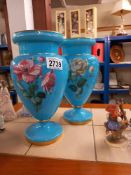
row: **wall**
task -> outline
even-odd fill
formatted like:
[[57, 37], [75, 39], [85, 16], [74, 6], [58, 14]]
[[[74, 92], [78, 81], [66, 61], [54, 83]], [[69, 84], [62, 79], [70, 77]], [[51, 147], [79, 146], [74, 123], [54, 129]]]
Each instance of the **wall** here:
[[[7, 0], [7, 5], [8, 13], [9, 23], [11, 38], [12, 38], [14, 33], [18, 31], [33, 29], [34, 27], [33, 19], [32, 4], [32, 0]], [[13, 43], [12, 41], [11, 45], [12, 43], [12, 47], [13, 57], [14, 57], [18, 55], [19, 55], [18, 46], [14, 44]]]
[[34, 25], [33, 14], [32, 4], [32, 0], [24, 0], [25, 15], [26, 25], [26, 30], [29, 30], [34, 29]]
[[[69, 29], [69, 11], [72, 10], [76, 9], [80, 9], [81, 21], [81, 29], [84, 29], [84, 12], [85, 12], [84, 10], [92, 7], [96, 7], [97, 9], [97, 26], [100, 27], [113, 26], [120, 25], [121, 21], [121, 18], [119, 16], [115, 16], [111, 15], [111, 12], [114, 6], [114, 3], [106, 3], [104, 4], [99, 4], [84, 6], [69, 6], [65, 9], [66, 8], [62, 8], [52, 9], [52, 29], [55, 30], [55, 14], [56, 10], [66, 10], [67, 14], [67, 29]], [[130, 13], [126, 15], [124, 15], [124, 24], [131, 24], [130, 21], [131, 17], [131, 13]], [[112, 31], [104, 31], [106, 32], [101, 31], [103, 32], [98, 32], [98, 35], [96, 36], [101, 37], [106, 36], [112, 33], [110, 32]], [[128, 33], [131, 34], [131, 30], [129, 30]]]

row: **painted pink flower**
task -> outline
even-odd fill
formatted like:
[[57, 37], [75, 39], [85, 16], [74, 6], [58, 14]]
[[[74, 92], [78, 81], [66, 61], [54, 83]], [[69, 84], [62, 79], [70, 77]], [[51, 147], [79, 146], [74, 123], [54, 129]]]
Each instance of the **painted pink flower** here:
[[46, 59], [43, 57], [39, 57], [39, 62], [43, 63], [43, 61], [44, 63]]
[[49, 71], [45, 76], [42, 82], [42, 87], [46, 90], [44, 91], [51, 92], [49, 91], [53, 88], [51, 87], [54, 87], [56, 79], [56, 77], [52, 69], [50, 73]]
[[36, 77], [40, 75], [42, 70], [41, 66], [37, 64], [35, 65], [33, 61], [31, 60], [25, 60], [21, 61], [17, 66], [14, 66], [14, 72], [17, 76], [19, 81], [22, 80], [27, 81], [25, 82], [30, 83], [34, 81]]

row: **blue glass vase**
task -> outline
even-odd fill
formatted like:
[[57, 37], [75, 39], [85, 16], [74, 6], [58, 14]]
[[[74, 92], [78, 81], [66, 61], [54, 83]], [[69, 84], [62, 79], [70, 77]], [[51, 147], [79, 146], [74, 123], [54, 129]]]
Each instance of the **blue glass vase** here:
[[25, 106], [30, 112], [34, 118], [35, 118], [39, 121], [33, 124], [26, 129], [25, 134], [26, 139], [30, 142], [34, 144], [41, 145], [46, 145], [56, 141], [63, 133], [63, 129], [61, 125], [57, 123], [49, 121], [56, 111], [62, 99], [68, 77], [68, 65], [66, 60], [62, 57], [58, 55], [58, 49], [59, 45], [63, 42], [63, 35], [59, 33], [46, 31], [39, 31], [34, 30], [30, 31], [15, 32], [13, 38], [14, 43], [18, 44], [19, 48], [20, 55], [13, 59], [11, 66], [11, 73], [15, 89], [21, 100]]
[[91, 55], [91, 48], [95, 43], [95, 39], [87, 38], [74, 38], [70, 39], [66, 39], [63, 44], [62, 46], [63, 52], [63, 56], [67, 59], [69, 66], [69, 75], [67, 84], [65, 92], [65, 96], [70, 103], [71, 103], [74, 108], [65, 112], [64, 115], [64, 119], [68, 121], [69, 123], [74, 124], [83, 124], [87, 122], [92, 119], [92, 113], [82, 108], [82, 106], [88, 99], [92, 92], [97, 79], [99, 68], [99, 63], [97, 58]]

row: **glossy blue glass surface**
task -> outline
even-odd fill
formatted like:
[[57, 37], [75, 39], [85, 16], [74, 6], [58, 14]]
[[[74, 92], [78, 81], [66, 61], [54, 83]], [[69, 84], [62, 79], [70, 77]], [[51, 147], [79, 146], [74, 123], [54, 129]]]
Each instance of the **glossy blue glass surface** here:
[[35, 123], [28, 127], [25, 132], [25, 136], [30, 140], [33, 142], [41, 143], [42, 141], [42, 143], [45, 142], [49, 142], [53, 140], [58, 138], [63, 132], [63, 129], [61, 125], [57, 123], [49, 121], [50, 122], [41, 122]]
[[[58, 49], [59, 45], [63, 42], [63, 35], [59, 33], [55, 32], [43, 31], [25, 31], [21, 32], [14, 33], [13, 39], [14, 43], [18, 44], [19, 48], [20, 55], [13, 59], [11, 66], [11, 73], [15, 88], [17, 93], [27, 109], [29, 110], [33, 117], [40, 121], [44, 121], [48, 120], [53, 116], [57, 109], [62, 99], [66, 84], [68, 76], [68, 65], [66, 60], [58, 54]], [[62, 70], [57, 69], [53, 69], [47, 68], [47, 58], [52, 58], [50, 59], [56, 58], [62, 60]], [[53, 130], [53, 125], [51, 125]], [[30, 131], [32, 127], [31, 126]], [[36, 141], [37, 143], [37, 138]]]
[[[63, 52], [63, 54], [68, 62], [69, 66], [69, 75], [67, 84], [65, 92], [65, 95], [69, 102], [76, 108], [81, 108], [83, 104], [87, 101], [92, 92], [97, 79], [99, 68], [99, 63], [97, 58], [92, 55], [91, 54], [91, 48], [95, 43], [95, 39], [87, 38], [74, 38], [70, 39], [66, 39], [63, 44], [62, 46]], [[76, 113], [76, 109], [73, 109], [73, 113], [71, 110], [65, 112], [64, 117], [64, 118], [70, 122], [84, 122], [89, 120], [92, 118], [92, 114], [88, 111], [86, 114], [86, 120], [85, 117], [85, 112], [81, 112], [80, 113], [81, 109], [77, 110], [78, 115]], [[76, 115], [76, 119], [75, 120], [75, 115]]]
[[64, 119], [70, 122], [71, 123], [79, 123], [83, 122], [83, 123], [88, 121], [91, 120], [92, 116], [92, 113], [86, 110], [87, 109], [79, 108], [73, 108], [75, 109], [71, 109], [65, 112], [64, 115]]

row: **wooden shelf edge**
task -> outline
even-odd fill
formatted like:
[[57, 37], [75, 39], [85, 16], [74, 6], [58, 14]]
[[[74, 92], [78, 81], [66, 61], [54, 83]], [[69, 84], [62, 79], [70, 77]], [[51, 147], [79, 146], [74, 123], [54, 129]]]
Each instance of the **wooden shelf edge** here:
[[115, 175], [130, 175], [131, 173], [131, 165], [126, 163], [127, 164], [106, 162], [90, 161], [75, 160], [63, 159], [48, 158], [40, 157], [28, 156], [12, 155], [4, 154], [0, 154], [0, 167], [2, 175], [12, 174], [14, 175], [27, 174], [34, 175], [41, 174], [52, 175], [50, 174], [57, 175], [69, 175], [73, 174], [78, 175], [82, 175], [86, 174], [91, 175], [109, 175], [114, 173], [115, 171]]
[[[92, 104], [84, 104], [83, 107], [86, 108], [105, 108], [110, 104], [96, 104], [90, 103]], [[14, 108], [16, 112], [20, 109], [22, 108], [23, 104], [21, 103], [16, 103], [18, 104], [14, 105]], [[67, 108], [72, 108], [71, 104], [61, 103], [60, 107]], [[124, 104], [124, 108], [129, 109], [131, 109], [131, 104]]]
[[[87, 103], [89, 104], [84, 104], [83, 107], [86, 108], [105, 108], [110, 104], [99, 104], [91, 103]], [[67, 107], [71, 108], [72, 107], [71, 104], [61, 103], [60, 107], [66, 107], [69, 108]], [[131, 104], [124, 104], [124, 108], [129, 109], [131, 109]]]

